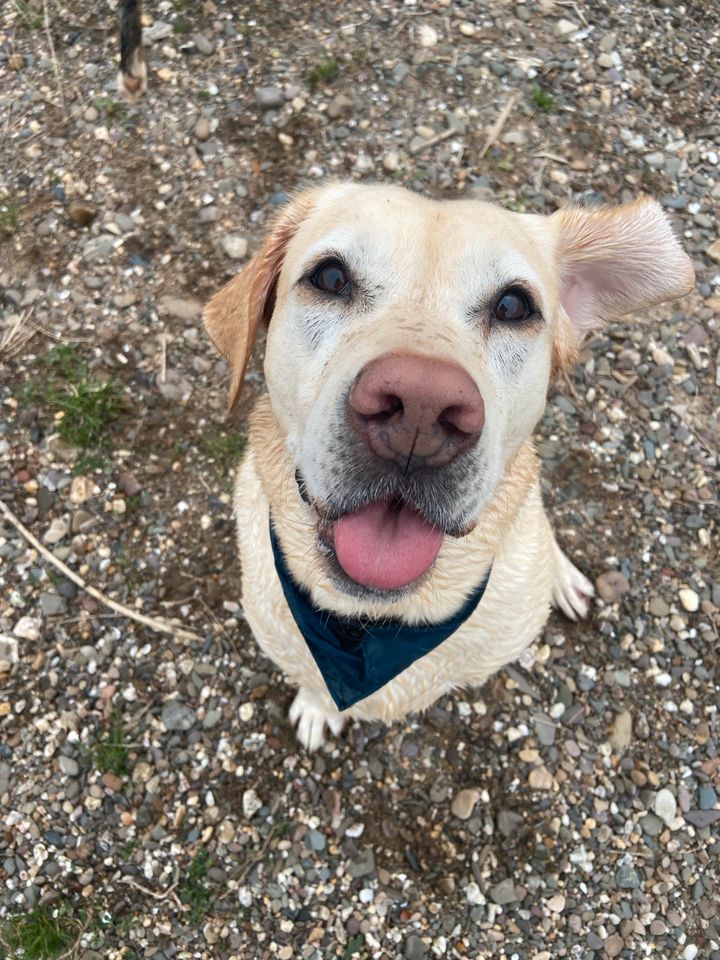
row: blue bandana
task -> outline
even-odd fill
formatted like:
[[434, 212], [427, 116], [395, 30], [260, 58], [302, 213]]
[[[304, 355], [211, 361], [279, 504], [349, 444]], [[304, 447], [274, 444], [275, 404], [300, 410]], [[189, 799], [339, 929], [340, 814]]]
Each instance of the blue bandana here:
[[276, 570], [290, 611], [323, 677], [328, 690], [338, 709], [342, 711], [377, 691], [417, 660], [430, 652], [455, 632], [475, 611], [486, 589], [490, 572], [457, 613], [442, 623], [410, 626], [396, 620], [369, 622], [354, 618], [342, 617], [331, 611], [314, 606], [310, 594], [293, 580], [270, 522], [270, 535]]

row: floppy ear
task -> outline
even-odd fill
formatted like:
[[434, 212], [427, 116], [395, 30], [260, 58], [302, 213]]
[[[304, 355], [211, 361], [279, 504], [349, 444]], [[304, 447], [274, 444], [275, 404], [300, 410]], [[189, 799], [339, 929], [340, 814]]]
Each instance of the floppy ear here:
[[306, 191], [284, 207], [271, 226], [263, 247], [241, 272], [222, 288], [207, 304], [203, 313], [204, 324], [216, 348], [229, 363], [231, 368], [231, 378], [227, 412], [232, 412], [240, 397], [245, 374], [261, 320], [269, 324], [274, 308], [277, 283], [288, 244], [314, 204], [317, 191]]
[[688, 293], [694, 285], [694, 271], [690, 260], [677, 240], [661, 207], [655, 200], [646, 197], [620, 207], [589, 209], [576, 206], [564, 207], [550, 218], [557, 226], [557, 252], [560, 280], [560, 303], [570, 323], [565, 332], [576, 345], [586, 333], [602, 322]]

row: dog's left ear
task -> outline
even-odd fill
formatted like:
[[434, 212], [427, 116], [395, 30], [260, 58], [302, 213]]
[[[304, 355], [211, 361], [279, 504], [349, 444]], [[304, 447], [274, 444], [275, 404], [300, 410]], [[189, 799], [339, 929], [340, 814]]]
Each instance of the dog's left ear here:
[[262, 248], [243, 270], [215, 295], [206, 306], [203, 313], [204, 324], [215, 346], [231, 366], [231, 379], [228, 403], [228, 412], [232, 411], [239, 400], [246, 370], [261, 320], [269, 324], [274, 309], [277, 283], [289, 242], [314, 205], [316, 194], [314, 190], [301, 194], [284, 207], [271, 226]]
[[660, 205], [650, 198], [641, 198], [634, 202], [616, 207], [585, 208], [572, 205], [560, 210], [550, 218], [557, 230], [557, 256], [560, 278], [560, 299], [563, 310], [569, 320], [564, 335], [577, 345], [585, 334], [603, 322], [690, 292], [694, 283], [694, 271], [690, 260], [676, 238]]

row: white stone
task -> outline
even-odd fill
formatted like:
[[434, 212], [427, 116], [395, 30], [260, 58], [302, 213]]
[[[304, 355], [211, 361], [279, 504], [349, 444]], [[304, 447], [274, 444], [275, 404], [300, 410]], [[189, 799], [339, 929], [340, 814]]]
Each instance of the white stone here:
[[554, 35], [559, 38], [565, 37], [575, 33], [580, 29], [578, 24], [563, 18], [556, 23], [554, 30]]
[[480, 890], [478, 884], [474, 882], [470, 882], [467, 886], [465, 892], [466, 898], [469, 903], [475, 905], [481, 905], [486, 902], [485, 898]]
[[255, 713], [255, 708], [253, 702], [245, 702], [239, 706], [239, 713], [240, 719], [244, 722], [249, 722], [253, 717]]
[[398, 169], [400, 162], [399, 154], [395, 151], [390, 151], [383, 156], [383, 167], [386, 172], [394, 173]]
[[689, 612], [696, 612], [699, 608], [699, 596], [695, 591], [687, 587], [683, 587], [678, 592], [678, 597], [683, 608]]
[[233, 841], [235, 837], [235, 828], [231, 821], [225, 820], [220, 825], [217, 833], [218, 839], [222, 844], [227, 844]]
[[549, 899], [547, 902], [547, 906], [550, 911], [554, 913], [562, 913], [565, 908], [566, 902], [566, 898], [561, 894], [557, 894]]
[[71, 483], [70, 498], [73, 504], [78, 505], [82, 504], [93, 495], [95, 485], [93, 480], [85, 476], [80, 475], [74, 477]]
[[262, 806], [262, 802], [254, 789], [249, 789], [243, 792], [242, 801], [243, 812], [246, 818], [250, 819]]
[[228, 234], [221, 239], [221, 245], [224, 251], [230, 258], [239, 260], [243, 259], [247, 256], [248, 248], [248, 241], [243, 237], [232, 234]]
[[0, 634], [0, 661], [8, 664], [8, 669], [13, 664], [17, 663], [19, 658], [18, 651], [18, 643], [17, 639], [6, 634]]
[[670, 353], [662, 346], [654, 345], [651, 348], [651, 354], [655, 363], [659, 366], [669, 366], [674, 367], [674, 359]]
[[629, 745], [632, 739], [632, 731], [633, 719], [632, 714], [626, 710], [618, 714], [615, 719], [613, 725], [610, 735], [610, 744], [616, 752], [621, 753], [625, 751]]
[[425, 48], [428, 48], [436, 45], [439, 38], [437, 31], [431, 26], [423, 22], [418, 29], [418, 37], [420, 45]]
[[668, 789], [663, 787], [656, 795], [653, 805], [653, 809], [656, 815], [665, 822], [666, 825], [670, 826], [675, 818], [677, 810], [677, 804], [674, 794]]
[[354, 170], [362, 175], [372, 172], [374, 168], [373, 159], [364, 153], [360, 153], [357, 158], [354, 164]]
[[43, 541], [49, 545], [54, 545], [58, 543], [67, 535], [69, 527], [66, 519], [62, 518], [55, 518], [51, 523], [43, 537]]
[[40, 637], [41, 620], [28, 616], [23, 616], [18, 620], [13, 629], [13, 633], [17, 638], [33, 641], [37, 641]]

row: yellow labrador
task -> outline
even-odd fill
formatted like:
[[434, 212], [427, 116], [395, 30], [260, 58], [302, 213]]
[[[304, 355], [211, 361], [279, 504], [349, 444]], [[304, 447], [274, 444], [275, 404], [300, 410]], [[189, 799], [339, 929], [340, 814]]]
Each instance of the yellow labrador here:
[[549, 217], [520, 214], [475, 201], [433, 201], [396, 187], [333, 183], [301, 194], [280, 213], [258, 255], [212, 299], [205, 311], [206, 329], [232, 369], [229, 407], [237, 402], [256, 331], [268, 323], [265, 365], [267, 391], [252, 411], [248, 450], [237, 479], [235, 495], [245, 615], [261, 647], [299, 688], [289, 715], [305, 748], [317, 749], [329, 730], [338, 735], [347, 717], [390, 721], [424, 708], [453, 688], [480, 684], [495, 670], [518, 657], [542, 629], [553, 602], [570, 617], [585, 616], [593, 587], [558, 548], [542, 505], [531, 433], [543, 413], [550, 377], [568, 367], [584, 334], [602, 321], [681, 295], [692, 288], [693, 270], [658, 204], [649, 198], [614, 208], [567, 207]]

